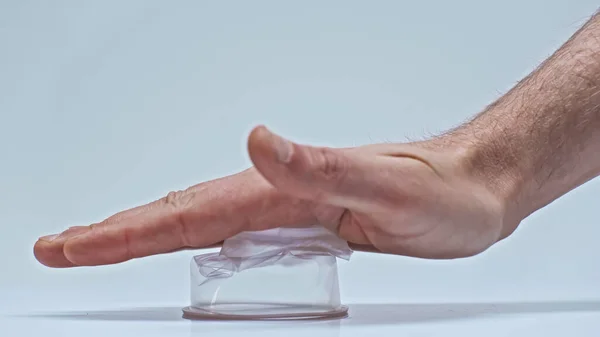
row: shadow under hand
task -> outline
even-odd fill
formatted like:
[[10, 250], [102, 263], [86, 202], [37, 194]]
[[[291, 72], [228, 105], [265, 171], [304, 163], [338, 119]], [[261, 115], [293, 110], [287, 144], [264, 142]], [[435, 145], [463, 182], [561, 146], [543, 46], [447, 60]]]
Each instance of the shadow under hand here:
[[[349, 318], [341, 319], [342, 325], [397, 324], [466, 319], [487, 316], [536, 313], [587, 312], [600, 312], [600, 301], [554, 301], [556, 302], [488, 303], [425, 303], [421, 304], [409, 303], [392, 303], [388, 304], [378, 303], [365, 303], [349, 304]], [[32, 314], [25, 315], [20, 317], [74, 320], [118, 321], [187, 321], [182, 316], [182, 307], [150, 307], [148, 308], [126, 308], [113, 310], [93, 311], [78, 311]], [[318, 324], [313, 320], [305, 320], [302, 324]], [[292, 320], [296, 325], [301, 322]]]
[[32, 314], [26, 315], [26, 317], [33, 318], [61, 319], [70, 320], [87, 320], [110, 321], [183, 321], [182, 312], [180, 307], [149, 307], [147, 308], [127, 308], [116, 310], [90, 311], [82, 311], [60, 312], [50, 313]]
[[356, 304], [350, 305], [349, 318], [343, 321], [343, 325], [393, 324], [426, 322], [431, 321], [458, 320], [487, 316], [538, 313], [593, 312], [600, 312], [600, 301], [576, 301], [552, 302], [547, 302], [468, 303], [448, 303], [398, 304], [394, 303], [390, 304], [375, 303], [371, 304]]

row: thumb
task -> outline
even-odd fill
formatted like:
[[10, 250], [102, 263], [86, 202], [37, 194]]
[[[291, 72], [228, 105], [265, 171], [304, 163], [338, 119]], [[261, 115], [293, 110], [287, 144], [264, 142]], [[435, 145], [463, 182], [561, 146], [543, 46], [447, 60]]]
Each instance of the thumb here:
[[311, 200], [341, 207], [360, 209], [370, 204], [383, 185], [371, 179], [378, 179], [373, 173], [373, 161], [378, 158], [361, 158], [350, 150], [308, 146], [294, 143], [275, 134], [263, 126], [258, 126], [250, 133], [248, 141], [248, 149], [250, 157], [257, 170], [274, 186], [284, 192], [300, 198]]

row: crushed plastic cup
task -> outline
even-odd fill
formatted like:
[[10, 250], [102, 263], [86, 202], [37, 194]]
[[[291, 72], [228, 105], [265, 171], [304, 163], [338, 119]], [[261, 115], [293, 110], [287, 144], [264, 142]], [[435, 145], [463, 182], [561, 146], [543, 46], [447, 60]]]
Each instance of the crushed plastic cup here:
[[190, 305], [183, 309], [184, 317], [190, 319], [299, 319], [322, 318], [341, 318], [347, 315], [348, 307], [341, 303], [337, 262], [338, 258], [348, 260], [352, 252], [347, 243], [323, 227], [314, 226], [306, 228], [281, 228], [257, 232], [247, 232], [241, 233], [225, 242], [220, 252], [194, 256], [190, 265]]

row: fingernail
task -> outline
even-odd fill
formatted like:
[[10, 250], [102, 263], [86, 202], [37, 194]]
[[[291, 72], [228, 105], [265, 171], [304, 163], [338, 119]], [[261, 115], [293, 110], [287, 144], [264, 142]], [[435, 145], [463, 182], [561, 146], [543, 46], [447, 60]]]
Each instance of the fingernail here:
[[273, 145], [274, 145], [278, 161], [282, 163], [289, 163], [291, 159], [293, 151], [293, 146], [291, 142], [277, 135], [272, 133]]
[[51, 242], [59, 236], [58, 234], [54, 234], [45, 236], [39, 238], [39, 240], [50, 242]]
[[90, 230], [90, 227], [86, 226], [73, 226], [75, 227], [71, 227], [59, 234], [55, 234], [42, 237], [39, 239], [46, 241], [51, 242], [58, 239], [62, 239], [60, 240], [71, 238], [78, 235], [82, 234]]

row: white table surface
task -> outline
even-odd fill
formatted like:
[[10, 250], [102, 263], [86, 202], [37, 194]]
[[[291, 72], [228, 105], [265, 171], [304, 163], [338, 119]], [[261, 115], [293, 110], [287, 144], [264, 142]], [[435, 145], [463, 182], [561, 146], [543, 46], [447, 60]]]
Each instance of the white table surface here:
[[[252, 336], [359, 336], [374, 334], [383, 336], [403, 334], [410, 336], [563, 336], [569, 335], [584, 336], [598, 336], [600, 329], [600, 302], [575, 302], [571, 303], [489, 303], [475, 304], [441, 303], [437, 304], [383, 303], [350, 303], [350, 317], [341, 320], [323, 321], [282, 321], [272, 322], [190, 321], [182, 318], [180, 307], [159, 305], [146, 307], [127, 307], [116, 304], [102, 308], [93, 308], [67, 311], [55, 310], [36, 312], [22, 308], [0, 316], [1, 336], [160, 336], [231, 336], [235, 335]], [[19, 308], [18, 302], [12, 309]]]

